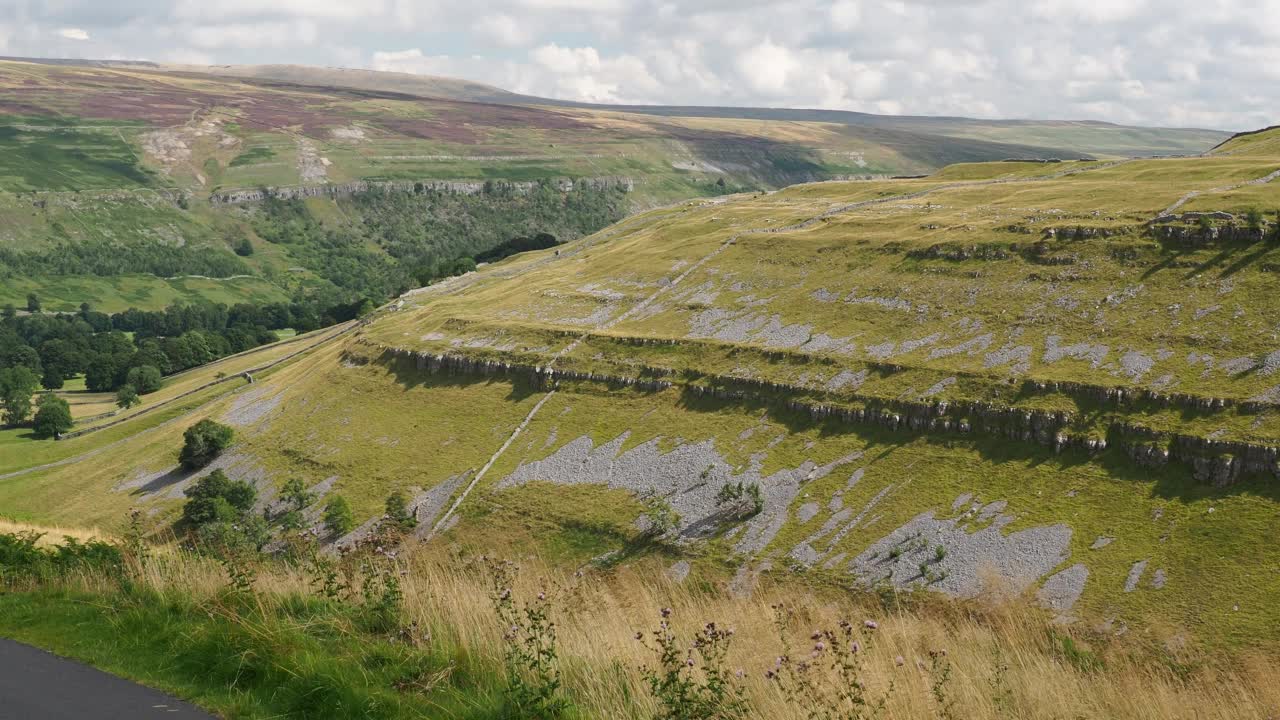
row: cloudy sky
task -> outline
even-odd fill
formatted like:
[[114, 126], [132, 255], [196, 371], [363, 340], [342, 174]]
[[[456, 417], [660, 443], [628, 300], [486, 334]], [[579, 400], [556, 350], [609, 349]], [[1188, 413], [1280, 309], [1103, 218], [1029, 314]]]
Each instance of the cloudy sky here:
[[527, 94], [596, 102], [815, 107], [882, 113], [1106, 120], [1134, 124], [1247, 129], [1280, 122], [1280, 0], [465, 0], [0, 0], [0, 55], [128, 59], [207, 64], [293, 63], [367, 68], [463, 77]]

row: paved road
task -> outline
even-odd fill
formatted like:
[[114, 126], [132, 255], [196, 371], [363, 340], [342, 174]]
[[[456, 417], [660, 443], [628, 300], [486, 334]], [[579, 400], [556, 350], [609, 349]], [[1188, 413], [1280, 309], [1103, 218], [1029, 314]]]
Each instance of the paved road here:
[[181, 720], [214, 720], [214, 716], [157, 691], [116, 677], [92, 668], [10, 640], [0, 639], [0, 720], [146, 720], [152, 718], [175, 718]]

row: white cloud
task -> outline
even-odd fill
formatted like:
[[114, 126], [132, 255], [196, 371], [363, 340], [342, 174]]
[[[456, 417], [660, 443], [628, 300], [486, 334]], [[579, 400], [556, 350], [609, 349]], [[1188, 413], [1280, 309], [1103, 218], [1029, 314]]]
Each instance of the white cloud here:
[[480, 18], [473, 26], [476, 32], [487, 38], [494, 40], [505, 46], [513, 47], [526, 45], [534, 39], [528, 24], [528, 19], [523, 23], [510, 15], [503, 13], [493, 15], [487, 15]]
[[1238, 130], [1280, 120], [1265, 91], [1280, 80], [1280, 14], [1280, 0], [468, 0], [111, 0], [60, 0], [44, 3], [18, 0], [23, 12], [12, 18], [0, 9], [0, 46], [7, 55], [75, 53], [72, 41], [88, 41], [97, 56], [206, 58], [219, 63], [288, 62], [366, 67], [462, 77], [529, 94], [607, 102], [814, 107], [914, 114], [961, 113], [989, 116], [1133, 121], [1148, 124], [1209, 124]]

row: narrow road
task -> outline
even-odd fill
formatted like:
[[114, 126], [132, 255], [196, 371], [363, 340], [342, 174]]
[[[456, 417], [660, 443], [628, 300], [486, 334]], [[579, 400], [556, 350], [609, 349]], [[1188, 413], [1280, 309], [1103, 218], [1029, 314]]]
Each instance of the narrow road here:
[[0, 638], [0, 718], [7, 720], [144, 720], [148, 718], [175, 718], [189, 720], [216, 720], [213, 716], [191, 705], [157, 691], [26, 645]]

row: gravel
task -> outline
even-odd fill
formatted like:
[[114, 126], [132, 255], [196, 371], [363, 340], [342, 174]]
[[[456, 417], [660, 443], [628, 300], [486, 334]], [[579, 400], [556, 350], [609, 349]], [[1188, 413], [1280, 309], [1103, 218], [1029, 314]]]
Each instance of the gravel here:
[[282, 392], [266, 397], [272, 389], [266, 385], [260, 385], [238, 396], [223, 415], [222, 421], [236, 427], [243, 427], [260, 423], [263, 419], [277, 407], [283, 398]]
[[[850, 563], [849, 570], [867, 587], [885, 580], [899, 588], [926, 587], [957, 597], [974, 597], [983, 591], [985, 574], [991, 572], [1016, 593], [1022, 592], [1068, 559], [1072, 530], [1064, 524], [1036, 527], [1005, 535], [1001, 529], [1014, 519], [1006, 515], [999, 516], [988, 526], [971, 533], [963, 526], [964, 516], [949, 520], [936, 518], [933, 510], [918, 516], [868, 548]], [[922, 577], [920, 569], [923, 565], [931, 577]], [[938, 546], [943, 547], [943, 557], [938, 559]]]
[[861, 385], [865, 383], [869, 376], [869, 371], [864, 369], [856, 372], [844, 370], [839, 373], [826, 384], [826, 390], [834, 392], [845, 390], [857, 390]]
[[796, 514], [797, 521], [801, 523], [806, 523], [818, 514], [820, 507], [818, 503], [814, 502], [810, 502], [802, 505], [797, 509]]
[[542, 460], [524, 463], [496, 485], [499, 489], [517, 486], [531, 481], [547, 481], [560, 484], [601, 484], [638, 494], [652, 492], [666, 499], [681, 517], [677, 532], [685, 539], [694, 539], [711, 535], [733, 519], [725, 517], [714, 496], [728, 483], [759, 484], [764, 500], [764, 511], [742, 522], [744, 527], [734, 550], [747, 554], [758, 553], [773, 539], [788, 519], [790, 506], [803, 484], [822, 477], [861, 456], [858, 452], [822, 466], [807, 460], [796, 468], [763, 476], [756, 462], [740, 473], [715, 449], [715, 440], [681, 444], [666, 454], [659, 449], [659, 438], [654, 438], [627, 451], [622, 450], [630, 436], [629, 431], [597, 447], [589, 436], [577, 438]]
[[1258, 367], [1257, 361], [1251, 357], [1238, 357], [1224, 362], [1219, 366], [1222, 370], [1231, 375], [1235, 375], [1242, 374]]
[[1262, 365], [1261, 374], [1269, 376], [1280, 370], [1280, 350], [1276, 350], [1268, 354], [1263, 360]]
[[674, 582], [679, 583], [683, 583], [688, 576], [691, 568], [689, 561], [681, 560], [676, 562], [668, 568], [666, 572], [668, 577]]
[[1090, 550], [1097, 550], [1105, 547], [1113, 542], [1114, 538], [1110, 537], [1100, 536], [1090, 545]]
[[1167, 580], [1167, 575], [1165, 569], [1157, 569], [1154, 574], [1152, 580], [1152, 587], [1156, 589], [1162, 589], [1165, 587]]
[[958, 381], [956, 377], [948, 377], [936, 383], [921, 394], [921, 397], [926, 398], [932, 397], [943, 392]]
[[1065, 358], [1088, 361], [1095, 368], [1101, 366], [1109, 352], [1109, 347], [1103, 344], [1079, 343], [1068, 345], [1062, 345], [1060, 336], [1052, 335], [1046, 339], [1046, 349], [1042, 357], [1043, 362], [1053, 363]]
[[1037, 597], [1041, 605], [1049, 609], [1060, 613], [1068, 611], [1074, 606], [1083, 592], [1089, 573], [1087, 567], [1082, 564], [1076, 564], [1048, 578], [1037, 593]]
[[1137, 587], [1147, 566], [1148, 561], [1144, 559], [1134, 563], [1129, 572], [1124, 585], [1124, 592], [1128, 593], [1134, 591]]
[[944, 348], [937, 348], [931, 351], [928, 357], [930, 360], [943, 358], [962, 353], [970, 354], [970, 355], [987, 350], [994, 341], [994, 336], [990, 334], [985, 334], [974, 338], [955, 346]]
[[1008, 346], [987, 354], [984, 358], [984, 368], [988, 369], [1008, 365], [1013, 373], [1018, 374], [1027, 372], [1030, 368], [1030, 361], [1033, 349], [1029, 346], [1022, 345], [1020, 346]]
[[410, 505], [413, 509], [417, 522], [415, 534], [418, 538], [425, 538], [431, 531], [441, 514], [448, 505], [449, 501], [457, 490], [469, 479], [470, 472], [448, 478], [434, 487], [419, 494], [411, 500]]
[[1154, 360], [1144, 353], [1137, 351], [1129, 351], [1122, 356], [1120, 360], [1120, 365], [1123, 373], [1127, 375], [1133, 380], [1138, 381], [1150, 371], [1154, 365]]

